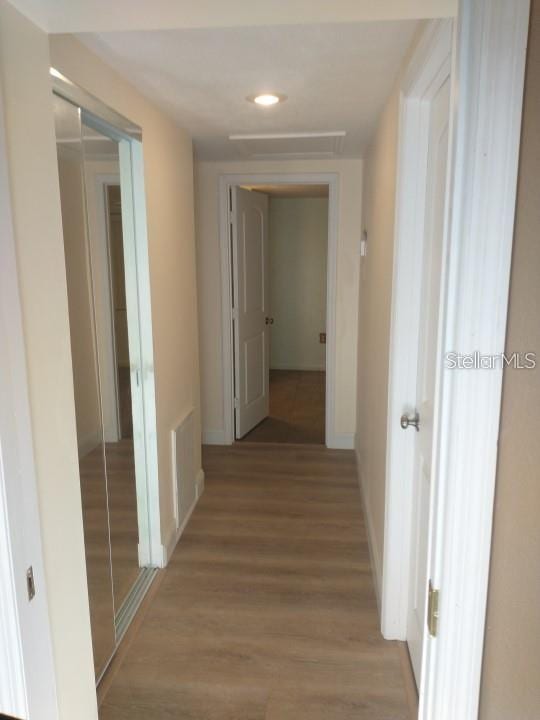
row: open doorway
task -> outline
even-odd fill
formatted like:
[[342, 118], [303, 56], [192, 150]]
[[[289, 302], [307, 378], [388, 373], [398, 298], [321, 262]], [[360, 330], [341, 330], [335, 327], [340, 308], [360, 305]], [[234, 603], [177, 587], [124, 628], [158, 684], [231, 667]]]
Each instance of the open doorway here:
[[235, 439], [250, 442], [324, 445], [326, 418], [327, 313], [328, 299], [327, 295], [329, 216], [329, 187], [327, 183], [250, 183], [230, 187], [231, 218], [230, 231], [233, 326], [234, 429]]

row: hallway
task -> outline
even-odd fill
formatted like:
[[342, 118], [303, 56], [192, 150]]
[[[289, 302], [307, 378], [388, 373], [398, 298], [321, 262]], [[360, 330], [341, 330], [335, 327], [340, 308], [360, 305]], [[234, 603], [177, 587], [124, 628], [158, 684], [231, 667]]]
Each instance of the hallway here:
[[405, 720], [409, 717], [398, 645], [381, 639], [353, 453], [313, 447], [236, 445], [232, 447], [205, 447], [203, 460], [206, 473], [206, 489], [167, 569], [162, 572], [111, 671], [102, 690], [100, 720], [344, 720]]

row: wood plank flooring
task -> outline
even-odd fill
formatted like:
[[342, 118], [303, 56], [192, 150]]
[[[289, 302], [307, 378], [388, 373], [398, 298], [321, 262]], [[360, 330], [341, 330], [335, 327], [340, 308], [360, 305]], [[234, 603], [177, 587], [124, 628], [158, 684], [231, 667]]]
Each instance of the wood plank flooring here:
[[242, 442], [260, 442], [302, 444], [325, 444], [325, 372], [286, 370], [270, 370], [270, 415], [243, 438]]
[[382, 641], [380, 631], [353, 453], [313, 446], [237, 444], [231, 448], [208, 447], [203, 451], [207, 486], [140, 625], [113, 677], [100, 708], [100, 720], [410, 720], [397, 643]]

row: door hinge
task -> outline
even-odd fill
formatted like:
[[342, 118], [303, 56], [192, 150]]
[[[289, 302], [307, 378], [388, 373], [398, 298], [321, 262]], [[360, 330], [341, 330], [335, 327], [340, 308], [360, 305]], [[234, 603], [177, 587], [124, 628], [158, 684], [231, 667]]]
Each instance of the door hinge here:
[[427, 622], [429, 634], [433, 637], [437, 637], [439, 614], [439, 590], [434, 588], [431, 580], [429, 581], [428, 604]]
[[26, 576], [26, 580], [28, 599], [30, 602], [34, 598], [36, 593], [34, 577], [33, 571], [33, 567], [31, 566], [27, 569]]
[[237, 409], [239, 408], [239, 398], [235, 397], [234, 400], [234, 408]]
[[229, 213], [229, 224], [233, 225], [235, 221], [235, 212], [232, 210], [230, 210]]

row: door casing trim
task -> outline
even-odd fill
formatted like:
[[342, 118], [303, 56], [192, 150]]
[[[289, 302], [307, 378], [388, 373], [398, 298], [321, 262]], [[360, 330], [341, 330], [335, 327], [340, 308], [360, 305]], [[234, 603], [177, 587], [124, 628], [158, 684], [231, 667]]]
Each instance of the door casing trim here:
[[235, 185], [264, 184], [327, 184], [329, 189], [327, 277], [326, 328], [327, 337], [326, 352], [326, 392], [325, 443], [327, 447], [353, 449], [354, 437], [350, 434], [342, 435], [336, 432], [335, 404], [336, 332], [336, 280], [338, 233], [339, 173], [233, 173], [220, 175], [218, 180], [219, 204], [219, 231], [221, 276], [222, 335], [224, 428], [223, 441], [227, 444], [234, 444], [234, 416], [233, 383], [234, 368], [233, 353], [231, 294], [232, 274], [228, 227], [229, 223], [228, 188]]
[[[437, 481], [432, 500], [429, 535], [428, 575], [440, 591], [439, 626], [436, 639], [425, 634], [419, 702], [419, 720], [477, 720], [479, 707], [492, 528], [503, 370], [457, 370], [444, 367], [445, 352], [498, 354], [504, 353], [512, 249], [529, 10], [529, 0], [461, 0], [453, 32], [451, 126], [445, 238], [446, 259], [441, 296], [439, 398], [436, 409], [433, 471]], [[403, 464], [398, 477], [397, 448], [399, 410], [409, 398], [397, 395], [401, 380], [395, 376], [397, 363], [393, 361], [390, 381], [383, 595], [383, 630], [386, 637], [403, 638], [405, 583], [396, 568], [403, 550], [403, 537], [396, 519], [399, 497], [404, 498]], [[401, 148], [398, 184], [398, 207], [403, 208], [404, 178], [409, 174]], [[396, 253], [400, 253], [404, 226], [398, 210], [396, 221]], [[391, 353], [396, 361], [399, 337], [393, 314]], [[445, 21], [436, 21], [427, 28], [434, 35]], [[400, 137], [407, 125], [401, 115]], [[398, 302], [399, 282], [394, 300]]]

